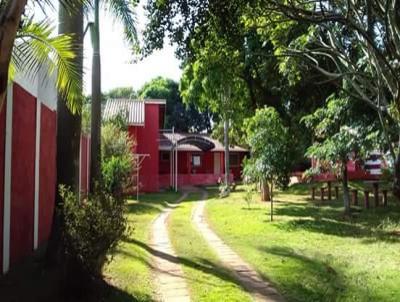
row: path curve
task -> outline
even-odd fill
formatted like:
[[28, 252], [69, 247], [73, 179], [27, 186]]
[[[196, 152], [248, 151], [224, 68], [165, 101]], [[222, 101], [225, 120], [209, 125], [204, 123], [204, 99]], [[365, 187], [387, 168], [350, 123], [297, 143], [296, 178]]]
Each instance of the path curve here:
[[206, 201], [208, 195], [207, 192], [203, 191], [202, 199], [196, 206], [193, 212], [192, 219], [200, 232], [209, 244], [215, 251], [223, 264], [233, 272], [237, 279], [242, 285], [252, 296], [255, 301], [282, 302], [285, 300], [271, 284], [263, 280], [255, 270], [227, 245], [214, 232], [209, 226], [206, 220], [204, 212]]
[[[165, 210], [154, 220], [152, 228], [152, 247], [155, 251], [153, 258], [153, 263], [155, 270], [155, 277], [157, 289], [161, 301], [168, 302], [190, 302], [190, 297], [183, 271], [176, 254], [169, 239], [167, 224], [168, 217], [177, 205], [169, 205], [169, 207]], [[183, 200], [189, 195], [186, 191], [178, 200], [177, 204]]]

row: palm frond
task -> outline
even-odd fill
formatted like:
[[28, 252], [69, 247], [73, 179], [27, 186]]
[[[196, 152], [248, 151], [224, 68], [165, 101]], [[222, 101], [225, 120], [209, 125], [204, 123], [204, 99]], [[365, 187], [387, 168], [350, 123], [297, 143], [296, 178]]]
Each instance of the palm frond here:
[[105, 7], [106, 11], [107, 11], [113, 16], [115, 20], [121, 22], [123, 26], [125, 38], [132, 47], [135, 48], [138, 46], [138, 40], [136, 26], [136, 15], [134, 10], [139, 1], [133, 0], [104, 0], [103, 3]]
[[56, 86], [58, 90], [67, 100], [69, 108], [74, 113], [80, 111], [82, 100], [82, 92], [81, 71], [72, 61], [76, 55], [76, 49], [74, 45], [72, 37], [68, 35], [61, 35], [53, 36], [53, 32], [55, 28], [45, 21], [37, 23], [30, 21], [24, 24], [20, 29], [17, 34], [11, 61], [11, 76], [17, 72], [21, 72], [30, 77], [36, 77], [41, 69], [45, 67], [48, 76], [56, 75]]

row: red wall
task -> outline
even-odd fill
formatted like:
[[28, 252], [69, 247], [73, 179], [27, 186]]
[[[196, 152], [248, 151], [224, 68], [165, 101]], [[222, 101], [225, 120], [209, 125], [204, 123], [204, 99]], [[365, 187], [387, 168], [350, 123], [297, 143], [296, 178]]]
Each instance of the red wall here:
[[4, 206], [4, 168], [5, 146], [5, 128], [6, 122], [5, 124], [6, 118], [6, 103], [4, 103], [0, 113], [0, 275], [2, 271], [3, 255], [3, 218], [4, 212], [3, 214]]
[[141, 185], [140, 190], [145, 192], [158, 191], [159, 189], [158, 179], [159, 167], [159, 123], [160, 119], [159, 112], [159, 104], [145, 104], [145, 123], [144, 127], [134, 126], [129, 127], [129, 134], [134, 137], [137, 144], [136, 148], [136, 152], [140, 154], [147, 154], [150, 156], [144, 159], [140, 172], [140, 183]]
[[12, 150], [12, 165], [11, 188], [11, 219], [10, 242], [10, 263], [11, 265], [24, 256], [28, 255], [33, 250], [33, 229], [34, 219], [33, 215], [34, 207], [34, 190], [35, 174], [34, 176], [36, 125], [36, 99], [15, 83], [13, 90], [13, 115]]
[[50, 234], [52, 224], [52, 220], [55, 202], [56, 176], [56, 112], [51, 110], [42, 104], [41, 107], [41, 125], [40, 148], [40, 158], [39, 175], [40, 179], [39, 198], [39, 244], [46, 242]]

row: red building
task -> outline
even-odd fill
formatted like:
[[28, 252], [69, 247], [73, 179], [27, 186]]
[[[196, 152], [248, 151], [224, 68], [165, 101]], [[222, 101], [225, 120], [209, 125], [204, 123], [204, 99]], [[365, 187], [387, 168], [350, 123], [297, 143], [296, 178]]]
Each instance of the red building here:
[[[224, 146], [218, 141], [211, 138], [207, 134], [184, 133], [177, 133], [172, 130], [163, 130], [166, 104], [165, 100], [139, 100], [117, 99], [107, 101], [103, 118], [108, 119], [118, 114], [122, 114], [126, 117], [129, 127], [129, 132], [136, 143], [135, 154], [140, 157], [142, 162], [139, 172], [139, 178], [140, 190], [144, 192], [153, 192], [165, 188], [177, 186], [178, 187], [190, 185], [210, 185], [215, 184], [224, 177]], [[241, 167], [243, 159], [249, 152], [245, 149], [234, 145], [230, 150], [230, 180], [239, 180], [241, 176]]]

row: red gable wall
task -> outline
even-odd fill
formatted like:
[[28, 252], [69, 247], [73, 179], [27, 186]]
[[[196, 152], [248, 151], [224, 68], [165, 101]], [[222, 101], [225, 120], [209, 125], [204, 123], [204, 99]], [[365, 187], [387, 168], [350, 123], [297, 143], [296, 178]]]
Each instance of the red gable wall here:
[[160, 104], [146, 103], [145, 106], [145, 126], [129, 126], [129, 134], [136, 140], [136, 152], [139, 154], [147, 154], [150, 156], [144, 159], [140, 172], [140, 183], [141, 185], [140, 190], [146, 192], [153, 192], [159, 190], [158, 178], [159, 170], [159, 138]]

